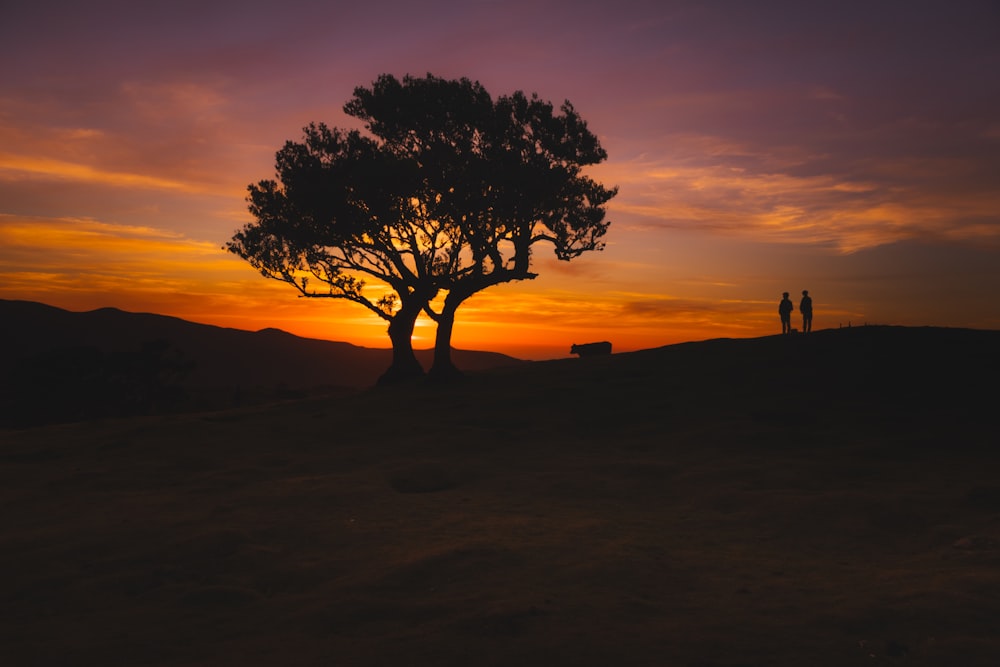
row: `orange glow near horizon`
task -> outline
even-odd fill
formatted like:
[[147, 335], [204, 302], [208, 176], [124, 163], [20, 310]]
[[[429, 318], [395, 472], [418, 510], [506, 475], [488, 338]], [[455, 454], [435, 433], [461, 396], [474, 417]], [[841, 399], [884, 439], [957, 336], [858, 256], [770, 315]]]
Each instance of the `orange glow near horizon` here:
[[[263, 277], [238, 258], [213, 245], [148, 228], [115, 226], [90, 220], [24, 220], [0, 216], [0, 240], [9, 256], [22, 257], [20, 270], [5, 270], [0, 298], [33, 300], [72, 310], [88, 310], [109, 306], [137, 312], [156, 312], [206, 324], [252, 330], [275, 327], [301, 336], [349, 342], [368, 347], [387, 347], [386, 323], [360, 306], [340, 300], [299, 298], [291, 287]], [[765, 315], [769, 304], [736, 302], [718, 305], [713, 311], [687, 301], [663, 296], [612, 292], [588, 295], [556, 286], [539, 288], [542, 278], [524, 283], [499, 286], [472, 297], [459, 312], [452, 344], [457, 348], [490, 350], [533, 359], [567, 356], [570, 344], [597, 339], [611, 339], [620, 352], [684, 341], [724, 336], [766, 335], [772, 328]], [[434, 344], [434, 323], [421, 316], [415, 330], [414, 347], [427, 348]], [[720, 326], [719, 312], [740, 313], [739, 322]]]
[[[206, 324], [250, 330], [275, 327], [303, 337], [342, 341], [368, 347], [388, 347], [385, 322], [356, 304], [328, 298], [301, 298], [289, 285], [263, 278], [246, 263], [213, 244], [146, 227], [121, 226], [84, 219], [25, 219], [0, 215], [0, 241], [9, 257], [0, 289], [0, 298], [33, 300], [72, 310], [87, 310], [110, 306], [136, 312], [155, 312]], [[570, 263], [542, 260], [539, 279], [493, 287], [474, 296], [459, 310], [452, 342], [455, 348], [495, 351], [526, 359], [564, 358], [572, 344], [610, 339], [616, 351], [629, 351], [688, 341], [727, 337], [756, 337], [775, 333], [772, 295], [758, 290], [757, 299], [739, 294], [745, 286], [726, 280], [704, 281], [692, 294], [640, 291], [616, 284], [614, 274], [622, 270], [618, 263], [601, 261], [619, 255], [614, 242], [605, 253], [593, 253], [586, 264], [579, 259]], [[827, 306], [817, 313], [815, 329], [866, 321], [863, 310]], [[418, 320], [413, 339], [415, 349], [431, 348], [434, 343], [434, 324], [424, 315]], [[705, 291], [734, 296], [706, 299]], [[677, 257], [673, 271], [685, 271]], [[629, 251], [633, 260], [642, 258], [642, 252]], [[686, 281], [667, 281], [677, 289]]]

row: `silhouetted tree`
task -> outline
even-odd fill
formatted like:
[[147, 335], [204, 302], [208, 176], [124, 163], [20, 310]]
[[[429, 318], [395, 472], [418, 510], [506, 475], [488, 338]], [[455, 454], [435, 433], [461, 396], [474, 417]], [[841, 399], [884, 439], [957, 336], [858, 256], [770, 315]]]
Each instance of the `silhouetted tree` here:
[[[303, 296], [343, 299], [359, 303], [389, 323], [388, 331], [393, 348], [393, 362], [382, 380], [392, 380], [424, 374], [412, 351], [411, 338], [417, 317], [437, 291], [431, 273], [437, 252], [436, 237], [412, 196], [417, 165], [358, 132], [331, 129], [320, 123], [306, 126], [302, 143], [288, 142], [276, 155], [276, 169], [281, 185], [270, 179], [249, 186], [249, 210], [257, 220], [247, 225], [227, 244], [227, 249], [247, 260], [266, 277], [291, 283]], [[389, 287], [389, 291], [367, 292], [365, 278], [373, 278]], [[312, 279], [326, 286], [322, 292], [313, 288]]]
[[536, 277], [530, 269], [532, 247], [540, 243], [551, 243], [557, 258], [567, 261], [587, 251], [604, 248], [600, 240], [607, 230], [604, 206], [616, 193], [581, 174], [583, 167], [603, 161], [608, 155], [569, 102], [565, 102], [557, 113], [551, 104], [518, 91], [494, 101], [481, 85], [468, 80], [446, 81], [429, 75], [425, 78], [408, 77], [401, 82], [389, 76], [380, 77], [371, 90], [359, 90], [346, 110], [365, 121], [374, 132], [400, 146], [420, 164], [421, 197], [428, 215], [440, 223], [449, 241], [441, 270], [436, 273], [436, 286], [444, 298], [436, 311], [430, 303], [425, 310], [438, 324], [432, 373], [444, 376], [456, 372], [450, 358], [450, 343], [457, 309], [467, 298], [492, 285]]
[[[480, 84], [467, 80], [382, 76], [369, 88], [357, 87], [344, 112], [363, 121], [370, 136], [316, 125], [307, 126], [303, 143], [288, 142], [277, 156], [277, 181], [263, 181], [249, 188], [250, 211], [257, 219], [237, 233], [227, 246], [267, 276], [293, 284], [303, 296], [347, 299], [361, 304], [388, 322], [394, 361], [384, 380], [423, 373], [412, 351], [411, 338], [417, 316], [423, 310], [438, 323], [433, 373], [445, 376], [456, 371], [450, 359], [450, 342], [457, 308], [472, 295], [492, 285], [536, 277], [530, 270], [532, 246], [543, 242], [552, 244], [558, 259], [569, 260], [588, 250], [601, 250], [606, 227], [604, 205], [617, 193], [580, 174], [583, 167], [606, 159], [606, 153], [568, 101], [556, 112], [551, 104], [520, 92], [494, 100]], [[391, 288], [376, 297], [366, 293], [364, 278], [373, 278]], [[310, 288], [311, 277], [325, 285], [325, 292]]]

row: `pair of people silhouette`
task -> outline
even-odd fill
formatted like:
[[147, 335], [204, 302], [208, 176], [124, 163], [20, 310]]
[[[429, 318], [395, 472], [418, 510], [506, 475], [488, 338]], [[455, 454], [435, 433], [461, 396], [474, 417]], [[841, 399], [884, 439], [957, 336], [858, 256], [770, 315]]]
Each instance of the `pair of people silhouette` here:
[[[795, 308], [789, 297], [789, 292], [784, 292], [778, 310], [781, 321], [783, 334], [787, 334], [792, 332], [791, 323], [791, 314]], [[803, 319], [803, 325], [802, 332], [806, 333], [811, 331], [813, 314], [812, 305], [812, 300], [807, 291], [803, 289], [799, 309]]]

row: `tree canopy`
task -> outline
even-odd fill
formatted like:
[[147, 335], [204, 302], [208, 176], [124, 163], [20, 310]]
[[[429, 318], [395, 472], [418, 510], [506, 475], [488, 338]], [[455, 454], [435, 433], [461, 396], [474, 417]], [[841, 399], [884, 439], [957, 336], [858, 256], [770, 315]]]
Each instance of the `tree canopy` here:
[[[601, 250], [609, 223], [605, 218], [605, 205], [617, 193], [582, 174], [582, 168], [606, 160], [607, 154], [568, 100], [557, 111], [552, 104], [519, 91], [495, 100], [477, 81], [442, 79], [429, 74], [423, 77], [381, 75], [370, 88], [358, 87], [343, 111], [362, 122], [366, 132], [309, 124], [300, 142], [289, 141], [276, 155], [276, 178], [249, 185], [248, 207], [255, 220], [236, 233], [226, 247], [249, 262], [266, 277], [288, 282], [303, 296], [355, 301], [386, 321], [395, 356], [385, 381], [423, 374], [412, 350], [411, 338], [417, 317], [424, 312], [438, 323], [432, 374], [447, 375], [456, 372], [450, 358], [450, 342], [457, 308], [472, 295], [493, 285], [536, 277], [531, 270], [531, 249], [542, 243], [551, 245], [557, 258], [568, 261], [587, 251]], [[369, 279], [384, 288], [369, 289]]]

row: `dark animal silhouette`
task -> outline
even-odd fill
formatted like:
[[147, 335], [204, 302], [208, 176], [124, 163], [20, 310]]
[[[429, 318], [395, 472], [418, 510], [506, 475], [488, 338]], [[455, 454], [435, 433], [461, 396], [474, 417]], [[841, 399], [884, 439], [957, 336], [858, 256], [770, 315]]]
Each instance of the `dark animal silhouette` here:
[[576, 354], [581, 357], [588, 356], [611, 354], [612, 350], [612, 343], [605, 341], [601, 342], [597, 342], [584, 344], [573, 344], [569, 354]]

